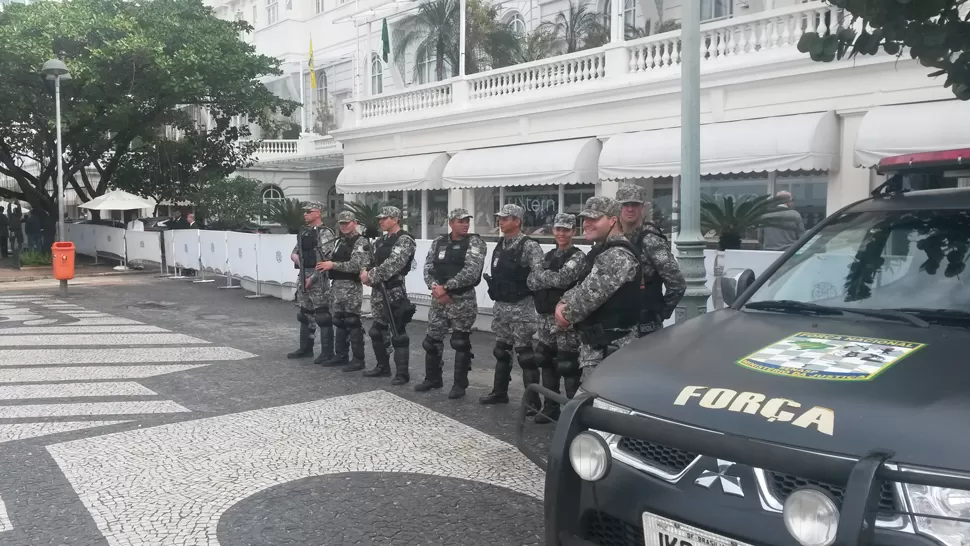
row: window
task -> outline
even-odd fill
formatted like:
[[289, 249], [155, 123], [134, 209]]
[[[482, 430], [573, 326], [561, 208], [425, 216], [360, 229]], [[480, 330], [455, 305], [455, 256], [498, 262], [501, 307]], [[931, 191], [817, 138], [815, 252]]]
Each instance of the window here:
[[701, 0], [701, 20], [703, 21], [727, 17], [731, 16], [733, 11], [733, 0]]
[[419, 61], [417, 68], [417, 74], [418, 84], [425, 84], [437, 81], [436, 66], [436, 57], [431, 57], [431, 58]]
[[327, 198], [329, 210], [331, 215], [335, 215], [344, 208], [344, 199], [343, 195], [337, 192], [335, 186], [329, 189]]
[[383, 65], [380, 56], [376, 54], [372, 55], [371, 70], [371, 95], [380, 95], [383, 91]]
[[315, 13], [318, 14], [323, 13], [324, 9], [324, 0], [315, 0]]
[[266, 0], [267, 25], [271, 25], [278, 21], [278, 0]]
[[512, 11], [506, 18], [506, 20], [513, 32], [520, 35], [526, 34], [527, 30], [526, 22], [522, 14], [517, 11]]
[[825, 173], [809, 174], [800, 174], [778, 173], [775, 185], [775, 192], [782, 191], [787, 191], [791, 193], [794, 199], [794, 208], [801, 214], [806, 230], [811, 229], [825, 218], [827, 201], [828, 178]]
[[[560, 212], [559, 203], [562, 196], [563, 209], [566, 213], [577, 214], [581, 211], [587, 199], [595, 195], [595, 184], [571, 184], [565, 185], [526, 186], [497, 188], [484, 188], [476, 189], [474, 194], [475, 220], [475, 232], [489, 240], [496, 241], [501, 235], [495, 213], [500, 209], [502, 204], [517, 204], [525, 210], [521, 228], [522, 232], [544, 243], [554, 243], [552, 227], [556, 214]], [[582, 227], [577, 218], [577, 244], [582, 244]]]
[[636, 26], [636, 20], [638, 0], [624, 0], [623, 16], [624, 24], [624, 29], [634, 27]]
[[258, 16], [257, 18], [258, 12], [258, 7], [254, 5], [252, 9], [252, 22], [253, 26], [255, 26], [257, 22]]
[[275, 201], [282, 201], [284, 198], [284, 194], [282, 190], [277, 186], [273, 185], [269, 185], [263, 189], [262, 194], [262, 199], [264, 203], [269, 204]]

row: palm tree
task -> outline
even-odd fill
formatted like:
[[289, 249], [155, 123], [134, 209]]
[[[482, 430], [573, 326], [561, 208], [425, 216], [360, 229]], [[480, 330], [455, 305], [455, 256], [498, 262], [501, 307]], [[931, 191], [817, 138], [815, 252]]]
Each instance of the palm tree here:
[[287, 229], [287, 233], [296, 234], [305, 223], [303, 215], [303, 208], [305, 203], [297, 199], [285, 199], [273, 200], [266, 204], [263, 214], [265, 221], [279, 225]]
[[364, 236], [370, 238], [375, 238], [380, 236], [381, 232], [377, 217], [380, 213], [383, 204], [379, 203], [375, 203], [370, 205], [356, 201], [343, 204], [346, 210], [353, 212], [358, 224], [364, 227]]
[[713, 230], [719, 235], [719, 250], [740, 249], [743, 236], [751, 230], [766, 227], [783, 227], [785, 223], [770, 217], [766, 217], [769, 213], [776, 212], [785, 199], [769, 195], [765, 195], [754, 197], [746, 197], [737, 199], [733, 196], [721, 196], [713, 198], [708, 195], [703, 195], [701, 205], [701, 224], [703, 231], [708, 232]]
[[518, 49], [517, 63], [523, 63], [535, 61], [555, 56], [557, 53], [556, 37], [548, 27], [544, 28], [541, 27], [521, 37], [520, 38], [520, 45]]
[[[420, 4], [417, 12], [404, 18], [395, 32], [396, 36], [394, 52], [394, 61], [400, 65], [404, 63], [404, 55], [414, 46], [415, 60], [435, 59], [435, 72], [437, 81], [444, 80], [445, 60], [450, 56], [455, 57], [450, 49], [457, 48], [459, 29], [459, 4], [457, 0], [433, 0]], [[415, 62], [415, 73], [417, 74], [419, 65]], [[458, 65], [452, 62], [453, 68]]]
[[539, 28], [549, 28], [555, 36], [562, 41], [565, 49], [564, 53], [571, 53], [592, 47], [598, 47], [603, 35], [609, 36], [600, 20], [602, 16], [591, 9], [589, 4], [583, 0], [579, 0], [581, 4], [575, 4], [573, 0], [569, 0], [569, 7], [567, 11], [558, 13], [552, 21], [544, 21]]

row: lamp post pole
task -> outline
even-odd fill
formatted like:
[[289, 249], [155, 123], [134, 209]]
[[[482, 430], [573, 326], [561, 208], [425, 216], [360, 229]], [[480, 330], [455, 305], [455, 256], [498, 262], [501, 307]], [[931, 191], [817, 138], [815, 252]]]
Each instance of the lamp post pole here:
[[685, 294], [676, 310], [676, 322], [680, 323], [705, 313], [710, 292], [706, 287], [706, 271], [704, 261], [704, 251], [706, 243], [700, 228], [700, 20], [700, 1], [688, 1], [683, 3], [681, 68], [682, 72], [681, 169], [680, 192], [680, 229], [676, 241], [680, 262], [687, 286]]
[[[70, 74], [65, 64], [58, 59], [53, 59], [46, 62], [41, 71], [49, 79], [54, 79], [55, 98], [56, 151], [57, 167], [57, 180], [56, 187], [58, 208], [57, 241], [62, 242], [66, 240], [64, 190], [64, 178], [63, 173], [64, 167], [62, 141], [60, 86], [62, 78], [70, 80]], [[60, 294], [66, 297], [68, 286], [67, 280], [60, 280]]]

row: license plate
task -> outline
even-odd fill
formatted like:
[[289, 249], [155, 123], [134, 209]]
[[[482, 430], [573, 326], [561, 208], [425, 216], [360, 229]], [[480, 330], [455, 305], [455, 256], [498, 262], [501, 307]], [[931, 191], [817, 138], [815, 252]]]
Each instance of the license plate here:
[[752, 546], [746, 543], [741, 542], [663, 517], [646, 512], [642, 514], [642, 519], [646, 546]]

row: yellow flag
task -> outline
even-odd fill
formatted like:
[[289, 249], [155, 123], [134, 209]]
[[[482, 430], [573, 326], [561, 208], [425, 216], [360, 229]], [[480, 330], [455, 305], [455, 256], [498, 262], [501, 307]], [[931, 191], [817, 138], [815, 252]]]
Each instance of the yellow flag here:
[[309, 67], [311, 88], [316, 90], [317, 86], [317, 82], [314, 67], [313, 47], [312, 42], [312, 37], [310, 38], [309, 53]]

